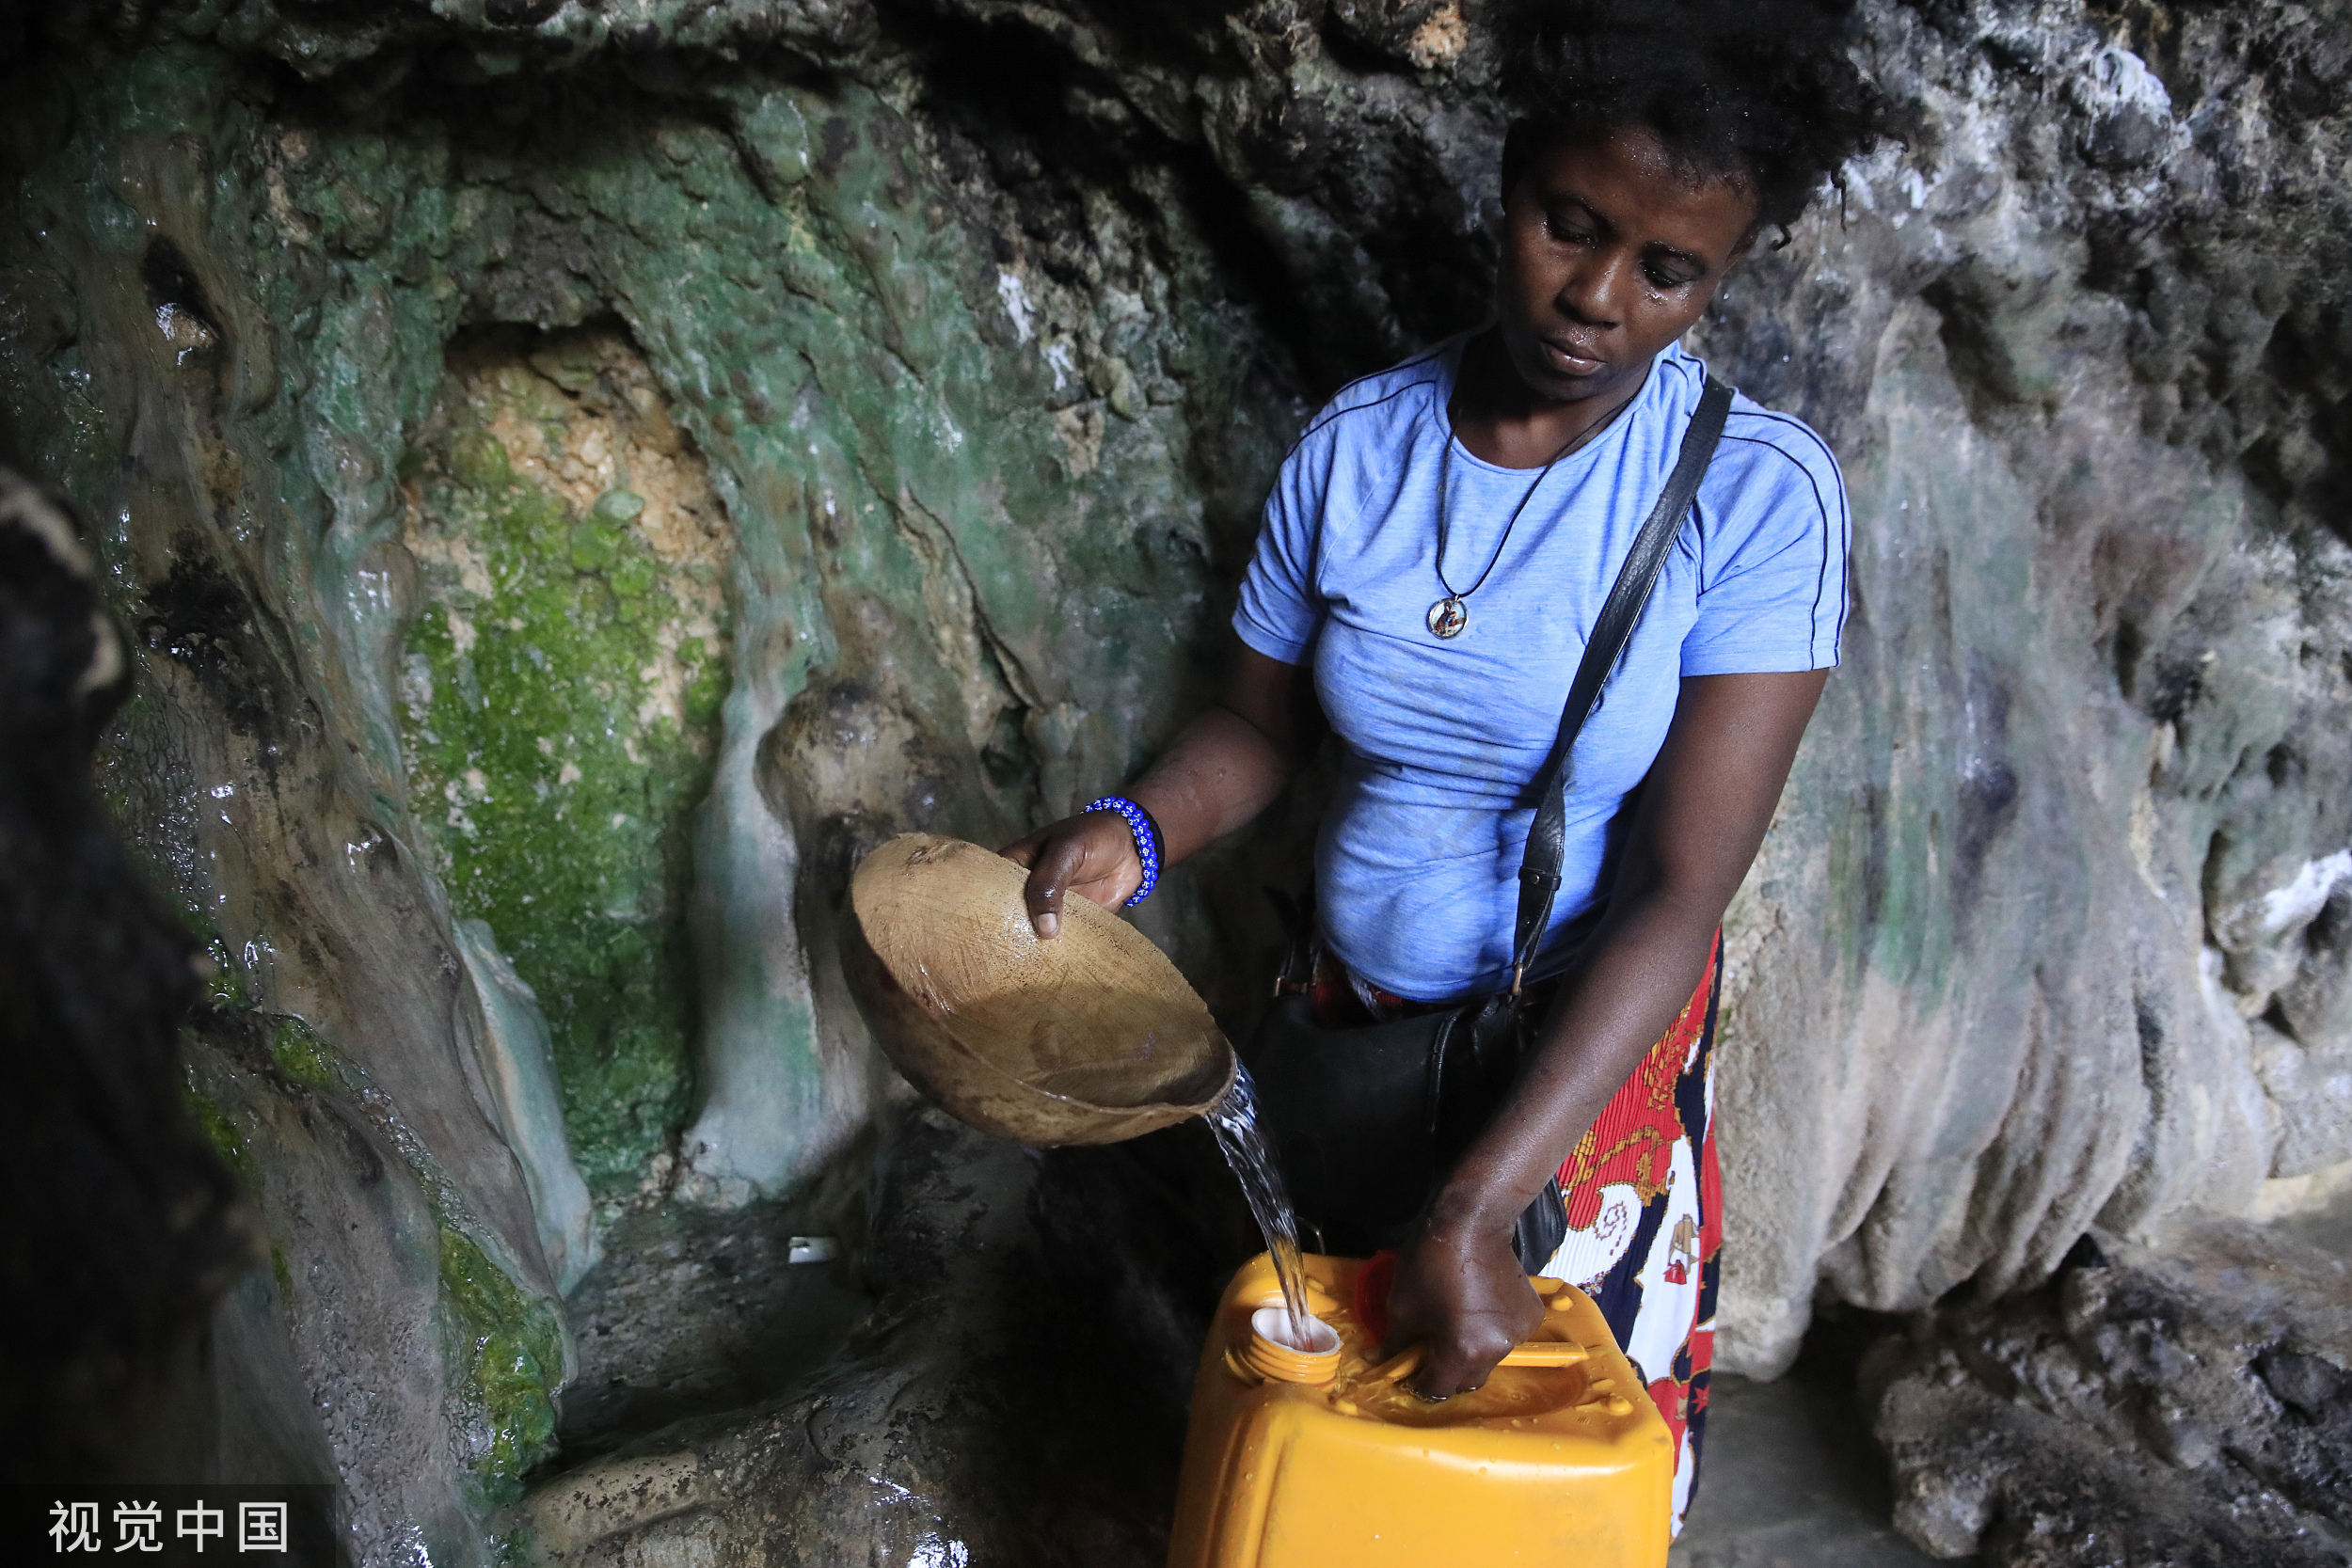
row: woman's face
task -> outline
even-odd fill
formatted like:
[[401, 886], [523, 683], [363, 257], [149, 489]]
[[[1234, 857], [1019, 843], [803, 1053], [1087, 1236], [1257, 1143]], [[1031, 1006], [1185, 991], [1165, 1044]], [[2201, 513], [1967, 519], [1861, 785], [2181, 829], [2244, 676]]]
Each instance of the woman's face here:
[[1719, 177], [1693, 182], [1675, 166], [1654, 133], [1629, 127], [1599, 141], [1558, 145], [1535, 157], [1506, 197], [1503, 251], [1498, 279], [1498, 312], [1503, 344], [1515, 370], [1540, 402], [1570, 403], [1630, 390], [1655, 355], [1698, 320], [1728, 268], [1744, 253], [1756, 205], [1749, 190]]

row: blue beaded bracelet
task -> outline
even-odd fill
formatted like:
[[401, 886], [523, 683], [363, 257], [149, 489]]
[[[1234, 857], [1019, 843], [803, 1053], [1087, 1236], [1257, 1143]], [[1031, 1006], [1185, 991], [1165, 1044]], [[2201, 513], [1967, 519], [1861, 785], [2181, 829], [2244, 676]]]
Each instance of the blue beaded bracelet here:
[[1116, 813], [1123, 818], [1131, 832], [1142, 869], [1142, 879], [1138, 889], [1124, 904], [1128, 908], [1139, 903], [1154, 891], [1161, 865], [1161, 842], [1156, 823], [1146, 810], [1126, 797], [1102, 797], [1084, 807], [1085, 814], [1105, 811]]

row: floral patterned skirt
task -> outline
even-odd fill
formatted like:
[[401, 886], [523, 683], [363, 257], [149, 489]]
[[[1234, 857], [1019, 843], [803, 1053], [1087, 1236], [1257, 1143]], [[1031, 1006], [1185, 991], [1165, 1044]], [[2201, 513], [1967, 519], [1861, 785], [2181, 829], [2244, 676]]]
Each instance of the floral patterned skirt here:
[[1713, 1045], [1723, 946], [1719, 935], [1705, 975], [1679, 1015], [1599, 1116], [1558, 1173], [1567, 1212], [1568, 1235], [1542, 1274], [1577, 1285], [1596, 1301], [1677, 1439], [1673, 1526], [1678, 1535], [1696, 1482], [1708, 1401], [1723, 1229], [1720, 1177], [1714, 1137]]

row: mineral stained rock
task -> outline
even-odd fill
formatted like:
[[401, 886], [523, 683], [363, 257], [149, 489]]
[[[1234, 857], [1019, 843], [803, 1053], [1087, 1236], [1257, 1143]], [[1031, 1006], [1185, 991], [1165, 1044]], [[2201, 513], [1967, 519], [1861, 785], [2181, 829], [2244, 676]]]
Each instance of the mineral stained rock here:
[[[101, 751], [101, 788], [215, 965], [183, 1042], [206, 1126], [235, 1149], [271, 1252], [218, 1331], [268, 1398], [284, 1466], [342, 1477], [359, 1558], [468, 1562], [498, 1549], [485, 1521], [592, 1437], [564, 1402], [591, 1321], [670, 1248], [844, 1184], [899, 1096], [841, 981], [842, 889], [860, 852], [906, 829], [994, 842], [1125, 777], [1200, 698], [1266, 483], [1299, 421], [1334, 386], [1480, 316], [1502, 127], [1484, 0], [1086, 4], [1078, 0], [132, 0], [0, 17], [11, 182], [0, 196], [0, 452], [72, 501], [132, 652], [134, 694]], [[2035, 1285], [2091, 1226], [2151, 1242], [2352, 1163], [2352, 705], [2345, 404], [2346, 6], [1870, 0], [1856, 49], [1914, 114], [1906, 140], [1852, 167], [1781, 249], [1761, 244], [1698, 337], [1729, 378], [1824, 430], [1851, 479], [1855, 598], [1836, 677], [1760, 865], [1731, 916], [1721, 1100], [1734, 1230], [1719, 1327], [1726, 1365], [1769, 1373], [1792, 1355], [1817, 1285], [1882, 1310]], [[1247, 1028], [1271, 935], [1256, 884], [1296, 878], [1311, 837], [1311, 788], [1247, 840], [1178, 873], [1137, 916], [1234, 1031]]]
[[1730, 923], [1732, 1024], [1724, 1065], [1726, 1180], [1743, 1237], [1729, 1264], [1724, 1329], [1734, 1361], [1769, 1370], [1789, 1352], [1818, 1267], [1846, 1299], [1886, 1309], [1919, 1306], [1966, 1279], [1996, 1291], [2039, 1277], [2091, 1223], [2158, 1237], [2200, 1210], [2242, 1212], [2265, 1182], [2341, 1164], [2347, 1033], [2341, 999], [2347, 797], [2323, 783], [2344, 772], [2347, 525], [2338, 494], [2342, 293], [2313, 260], [2344, 215], [2341, 187], [2321, 171], [2347, 123], [2307, 82], [2339, 68], [2341, 12], [2126, 8], [2117, 14], [1927, 7], [1877, 12], [1870, 58], [1920, 109], [1909, 149], [1849, 190], [1847, 213], [1734, 284], [1722, 338], [1743, 382], [1823, 421], [1854, 481], [1856, 591], [1845, 656], [1762, 863]]
[[1938, 1557], [1981, 1556], [1990, 1568], [2105, 1568], [2108, 1565], [2342, 1564], [2352, 1560], [2352, 1264], [2247, 1225], [2196, 1230], [2163, 1256], [2085, 1244], [2056, 1279], [2032, 1295], [1922, 1315], [1909, 1337], [1880, 1346], [1865, 1378], [1881, 1384], [1874, 1426], [1895, 1462], [1898, 1528]]

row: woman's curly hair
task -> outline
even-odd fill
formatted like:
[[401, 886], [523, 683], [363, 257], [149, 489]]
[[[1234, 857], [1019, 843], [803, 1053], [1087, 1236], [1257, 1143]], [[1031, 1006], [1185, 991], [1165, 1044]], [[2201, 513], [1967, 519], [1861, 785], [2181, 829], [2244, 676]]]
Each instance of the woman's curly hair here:
[[1551, 147], [1637, 125], [1652, 130], [1677, 162], [1694, 175], [1727, 176], [1749, 186], [1757, 198], [1756, 226], [1788, 231], [1825, 176], [1843, 193], [1843, 163], [1893, 135], [1890, 102], [1858, 70], [1847, 53], [1851, 0], [1518, 0], [1503, 18], [1503, 91], [1515, 117], [1502, 162], [1505, 198], [1536, 155]]

